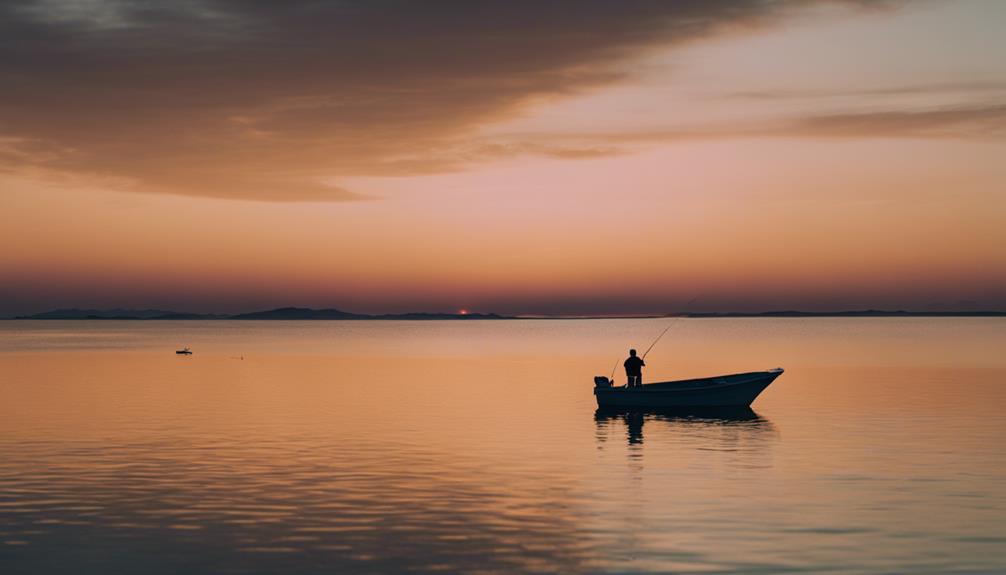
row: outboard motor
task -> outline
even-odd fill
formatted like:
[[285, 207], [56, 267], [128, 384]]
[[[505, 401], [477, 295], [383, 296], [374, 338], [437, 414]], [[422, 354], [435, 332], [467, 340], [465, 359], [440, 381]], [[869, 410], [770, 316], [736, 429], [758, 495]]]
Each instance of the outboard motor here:
[[594, 376], [595, 388], [608, 388], [612, 387], [612, 382], [607, 377], [603, 376]]

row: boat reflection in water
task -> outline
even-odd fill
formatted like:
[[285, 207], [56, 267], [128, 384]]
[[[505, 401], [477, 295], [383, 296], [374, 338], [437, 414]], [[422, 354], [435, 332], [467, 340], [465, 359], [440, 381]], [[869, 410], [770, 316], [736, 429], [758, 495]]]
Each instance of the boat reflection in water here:
[[648, 434], [666, 436], [667, 441], [676, 445], [709, 450], [736, 450], [765, 445], [776, 438], [777, 433], [773, 424], [747, 406], [738, 408], [670, 409], [605, 408], [597, 409], [594, 416], [599, 444], [606, 442], [611, 431], [624, 425], [629, 446], [644, 444], [644, 425]]

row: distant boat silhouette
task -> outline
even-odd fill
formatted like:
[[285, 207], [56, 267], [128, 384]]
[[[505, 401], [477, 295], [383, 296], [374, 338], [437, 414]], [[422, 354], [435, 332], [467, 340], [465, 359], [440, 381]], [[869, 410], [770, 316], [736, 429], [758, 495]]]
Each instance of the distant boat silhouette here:
[[193, 352], [187, 347], [184, 348], [175, 352], [175, 353], [179, 355], [191, 355]]
[[645, 408], [679, 408], [746, 407], [784, 371], [781, 367], [766, 371], [743, 373], [696, 379], [645, 384], [639, 387], [613, 387], [611, 380], [603, 376], [596, 376], [594, 392], [600, 408], [622, 407]]

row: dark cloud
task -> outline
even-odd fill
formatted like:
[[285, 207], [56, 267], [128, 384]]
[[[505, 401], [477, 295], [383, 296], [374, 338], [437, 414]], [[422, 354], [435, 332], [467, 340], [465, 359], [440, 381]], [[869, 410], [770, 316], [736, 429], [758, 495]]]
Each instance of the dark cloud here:
[[[0, 4], [0, 161], [6, 168], [32, 166], [58, 171], [128, 179], [135, 190], [233, 198], [273, 200], [346, 200], [360, 197], [323, 183], [344, 176], [424, 173], [461, 167], [467, 158], [455, 152], [477, 125], [512, 114], [531, 99], [570, 94], [620, 79], [618, 64], [650, 48], [686, 41], [728, 28], [764, 24], [800, 2], [785, 0], [502, 1], [454, 1], [424, 2], [373, 0], [356, 2], [190, 1], [186, 2], [49, 0]], [[541, 153], [558, 157], [583, 157], [606, 152], [605, 146], [546, 148]]]

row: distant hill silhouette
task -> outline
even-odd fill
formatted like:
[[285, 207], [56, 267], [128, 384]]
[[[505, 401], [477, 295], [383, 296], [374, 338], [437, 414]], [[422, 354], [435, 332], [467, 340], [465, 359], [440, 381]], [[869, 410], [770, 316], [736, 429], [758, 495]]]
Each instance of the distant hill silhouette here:
[[20, 316], [16, 319], [150, 319], [162, 317], [174, 313], [168, 311], [149, 309], [143, 310], [117, 309], [104, 310], [71, 308], [73, 309], [59, 309], [28, 316]]
[[229, 319], [230, 316], [223, 314], [202, 314], [178, 312], [168, 312], [163, 315], [149, 318], [146, 319], [161, 320], [195, 320], [218, 319]]
[[269, 310], [232, 315], [229, 319], [248, 320], [301, 320], [310, 319], [314, 320], [321, 319], [333, 320], [348, 319], [366, 319], [370, 316], [346, 312], [336, 309], [326, 309], [316, 310], [308, 308], [286, 307]]
[[417, 312], [375, 315], [353, 313], [335, 309], [317, 309], [292, 307], [285, 307], [276, 309], [231, 315], [186, 313], [160, 310], [139, 310], [117, 309], [105, 310], [83, 309], [59, 309], [27, 316], [18, 316], [13, 319], [52, 320], [76, 320], [80, 319], [97, 320], [196, 320], [219, 319], [250, 320], [435, 320], [463, 319], [468, 320], [491, 319], [507, 319], [497, 314], [462, 314]]

